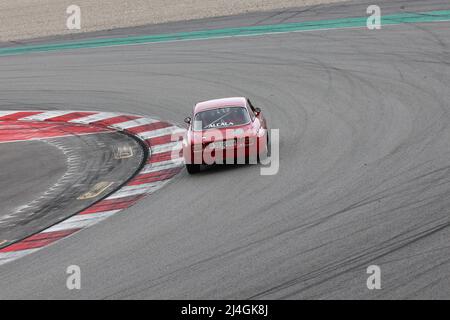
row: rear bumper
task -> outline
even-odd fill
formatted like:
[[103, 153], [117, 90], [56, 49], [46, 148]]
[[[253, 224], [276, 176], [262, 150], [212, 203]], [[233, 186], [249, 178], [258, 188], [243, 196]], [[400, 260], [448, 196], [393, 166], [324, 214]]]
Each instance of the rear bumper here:
[[203, 164], [205, 165], [230, 163], [228, 164], [239, 163], [256, 162], [260, 153], [265, 150], [267, 141], [265, 137], [261, 137], [254, 142], [247, 145], [243, 144], [232, 147], [228, 147], [223, 149], [213, 149], [205, 148], [201, 150], [192, 150], [190, 145], [183, 149], [183, 153], [186, 164]]

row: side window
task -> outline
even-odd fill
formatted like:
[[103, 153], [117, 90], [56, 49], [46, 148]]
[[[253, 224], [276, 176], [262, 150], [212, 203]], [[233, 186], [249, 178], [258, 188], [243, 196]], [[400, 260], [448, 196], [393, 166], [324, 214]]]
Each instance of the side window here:
[[255, 119], [255, 109], [251, 103], [249, 99], [247, 99], [247, 104], [250, 109], [249, 112], [250, 116], [253, 122]]

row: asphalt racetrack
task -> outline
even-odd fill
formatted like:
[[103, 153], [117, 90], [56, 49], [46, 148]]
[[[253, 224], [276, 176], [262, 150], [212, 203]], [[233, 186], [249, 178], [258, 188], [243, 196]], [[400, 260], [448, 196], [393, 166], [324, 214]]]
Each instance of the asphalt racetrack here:
[[[100, 132], [88, 134], [65, 133], [64, 137], [42, 139], [31, 141], [19, 141], [0, 143], [0, 167], [2, 168], [0, 178], [1, 201], [0, 216], [0, 248], [4, 247], [53, 225], [92, 205], [118, 188], [135, 174], [140, 167], [144, 157], [141, 145], [134, 139], [124, 134], [95, 128]], [[126, 159], [117, 159], [113, 149], [118, 145], [128, 145], [133, 151], [133, 156]], [[2, 134], [8, 126], [14, 127], [18, 124], [9, 125], [5, 122], [1, 122]], [[70, 130], [70, 125], [59, 125], [61, 129]], [[25, 131], [24, 127], [30, 126], [29, 122], [21, 126], [19, 131]], [[93, 192], [97, 184], [105, 186]], [[56, 125], [52, 123], [45, 126], [53, 127]]]
[[[57, 109], [115, 111], [149, 115], [181, 123], [197, 101], [226, 96], [248, 96], [266, 115], [270, 128], [280, 128], [280, 171], [274, 176], [261, 176], [258, 165], [210, 169], [191, 177], [184, 171], [169, 185], [122, 213], [40, 251], [0, 267], [0, 298], [126, 299], [145, 298], [222, 298], [347, 299], [450, 298], [450, 215], [450, 22], [396, 24], [375, 31], [362, 28], [339, 29], [257, 36], [38, 53], [0, 58], [0, 109]], [[448, 2], [433, 1], [389, 1], [389, 10], [449, 10]], [[366, 6], [342, 5], [320, 7], [315, 18], [328, 17], [332, 11], [345, 16], [364, 16]], [[69, 291], [66, 287], [66, 267], [74, 264], [81, 267], [82, 290]], [[366, 268], [374, 264], [380, 266], [382, 273], [382, 290], [368, 290]], [[305, 18], [300, 11], [294, 18]], [[313, 9], [303, 14], [315, 15]]]
[[[34, 200], [33, 195], [51, 188], [64, 174], [66, 170], [66, 159], [63, 153], [57, 148], [51, 145], [41, 141], [25, 141], [18, 143], [9, 143], [1, 146], [0, 162], [2, 167], [0, 179], [0, 191], [1, 189], [0, 200], [2, 204], [2, 213], [0, 218], [6, 213], [11, 211]], [[18, 183], [14, 183], [15, 188], [11, 188], [11, 181], [18, 181]], [[52, 158], [51, 162], [47, 161], [48, 158]]]

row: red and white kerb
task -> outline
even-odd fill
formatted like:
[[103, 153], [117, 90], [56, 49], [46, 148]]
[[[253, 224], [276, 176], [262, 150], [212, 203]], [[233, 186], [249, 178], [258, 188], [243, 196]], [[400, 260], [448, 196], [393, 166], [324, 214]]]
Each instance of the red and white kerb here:
[[[1, 265], [29, 254], [85, 228], [97, 223], [131, 206], [144, 197], [158, 190], [172, 179], [183, 167], [183, 159], [181, 153], [181, 143], [172, 141], [172, 134], [177, 133], [183, 133], [183, 129], [171, 123], [142, 116], [108, 112], [70, 111], [0, 111], [0, 127], [2, 121], [7, 121], [9, 125], [24, 126], [24, 131], [20, 136], [14, 137], [8, 136], [9, 141], [26, 140], [37, 138], [48, 138], [57, 136], [56, 132], [61, 132], [53, 126], [64, 125], [65, 130], [73, 131], [73, 134], [86, 134], [112, 130], [124, 131], [137, 137], [149, 147], [149, 156], [144, 167], [135, 177], [124, 186], [109, 196], [81, 212], [55, 225], [0, 250], [0, 265]], [[34, 128], [27, 127], [27, 121], [33, 124]], [[39, 122], [43, 123], [41, 128]]]

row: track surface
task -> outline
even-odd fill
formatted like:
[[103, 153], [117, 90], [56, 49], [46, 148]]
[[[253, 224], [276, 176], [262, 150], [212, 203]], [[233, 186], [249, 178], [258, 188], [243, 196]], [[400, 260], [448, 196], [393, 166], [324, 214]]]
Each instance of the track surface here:
[[[384, 298], [450, 298], [449, 208], [450, 204], [450, 90], [450, 22], [389, 27], [376, 32], [363, 29], [335, 30], [256, 37], [85, 50], [0, 58], [1, 108], [22, 106], [40, 108], [47, 105], [77, 109], [98, 109], [149, 114], [180, 122], [196, 101], [221, 96], [247, 95], [267, 114], [271, 127], [281, 129], [280, 172], [274, 176], [260, 176], [258, 166], [209, 170], [194, 177], [183, 174], [177, 181], [123, 213], [39, 252], [0, 268], [0, 298]], [[366, 268], [373, 263], [382, 268], [382, 291], [369, 291], [366, 287]], [[82, 274], [82, 291], [66, 290], [66, 267], [72, 264], [80, 265]], [[442, 9], [442, 1], [410, 2], [407, 9]], [[391, 7], [405, 5], [405, 1], [389, 1]], [[364, 15], [347, 6], [348, 15]]]
[[[0, 221], [3, 216], [32, 201], [35, 200], [35, 195], [40, 194], [55, 184], [64, 174], [66, 170], [66, 158], [62, 152], [56, 147], [42, 141], [25, 141], [18, 143], [7, 143], [0, 146], [1, 150], [0, 157], [0, 166], [2, 169], [0, 173], [0, 202], [2, 205], [0, 212]], [[47, 161], [50, 157], [53, 161]]]
[[[83, 210], [113, 191], [135, 174], [139, 168], [143, 159], [142, 149], [138, 142], [124, 134], [110, 131], [105, 133], [105, 129], [85, 126], [79, 127], [59, 124], [29, 123], [21, 122], [20, 127], [35, 126], [40, 127], [59, 127], [53, 134], [67, 136], [60, 138], [48, 138], [38, 141], [25, 141], [4, 143], [0, 143], [0, 166], [2, 170], [0, 186], [2, 205], [0, 209], [0, 239], [4, 241], [0, 246], [2, 247], [40, 231]], [[133, 157], [126, 159], [115, 159], [113, 146], [128, 144], [133, 151]], [[102, 192], [83, 199], [76, 199], [94, 188], [96, 184], [105, 182], [110, 186]], [[95, 130], [101, 133], [83, 135], [69, 134], [63, 129], [68, 130]], [[10, 132], [10, 136], [15, 136], [15, 129]], [[9, 126], [7, 121], [1, 126]]]

